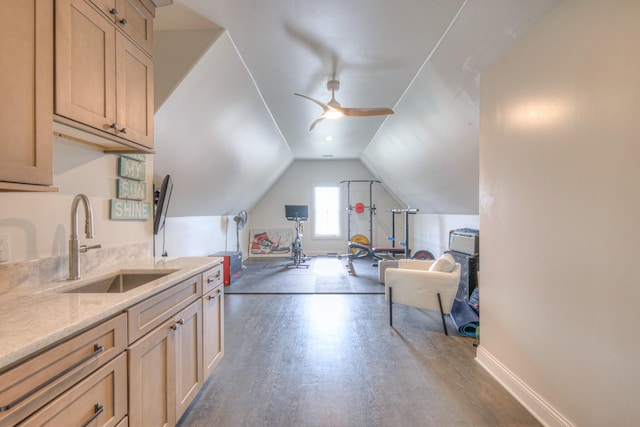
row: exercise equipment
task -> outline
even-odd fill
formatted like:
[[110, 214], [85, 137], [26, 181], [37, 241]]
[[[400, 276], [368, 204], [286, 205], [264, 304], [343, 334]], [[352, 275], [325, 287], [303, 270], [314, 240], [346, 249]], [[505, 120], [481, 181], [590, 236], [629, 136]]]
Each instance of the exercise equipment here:
[[302, 264], [310, 258], [304, 253], [302, 246], [303, 224], [308, 218], [308, 206], [304, 205], [285, 205], [285, 215], [288, 221], [295, 221], [295, 227], [296, 235], [293, 243], [292, 244], [292, 263], [287, 265], [287, 268], [308, 268], [309, 264]]
[[[418, 209], [407, 208], [407, 209], [391, 209], [392, 217], [392, 235], [389, 239], [392, 243], [392, 248], [396, 249], [395, 242], [395, 215], [400, 214], [404, 214], [404, 241], [400, 242], [400, 246], [404, 249], [399, 252], [404, 254], [406, 259], [410, 258], [411, 252], [409, 245], [409, 241], [408, 237], [409, 233], [409, 215], [418, 213]], [[398, 253], [397, 251], [393, 251], [394, 253]]]
[[[369, 209], [369, 242], [373, 243], [373, 217], [375, 214], [376, 208], [373, 202], [372, 188], [374, 183], [381, 183], [377, 180], [345, 180], [340, 182], [341, 184], [346, 183], [347, 185], [348, 219], [347, 228], [347, 236], [351, 236], [351, 218], [353, 211], [359, 214], [364, 213], [365, 210]], [[369, 204], [367, 207], [363, 202], [359, 202], [352, 206], [351, 201], [351, 183], [369, 183]]]

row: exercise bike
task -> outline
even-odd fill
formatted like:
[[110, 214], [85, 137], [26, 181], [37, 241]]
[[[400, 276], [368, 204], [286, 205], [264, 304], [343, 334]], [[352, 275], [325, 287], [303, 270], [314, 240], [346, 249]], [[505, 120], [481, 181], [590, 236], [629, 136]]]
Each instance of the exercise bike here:
[[291, 255], [292, 263], [287, 265], [287, 268], [308, 268], [309, 264], [303, 264], [310, 259], [304, 252], [302, 247], [303, 225], [304, 221], [308, 219], [308, 206], [292, 205], [285, 205], [285, 214], [287, 219], [291, 221], [295, 221], [295, 228], [296, 234], [291, 248], [292, 256]]

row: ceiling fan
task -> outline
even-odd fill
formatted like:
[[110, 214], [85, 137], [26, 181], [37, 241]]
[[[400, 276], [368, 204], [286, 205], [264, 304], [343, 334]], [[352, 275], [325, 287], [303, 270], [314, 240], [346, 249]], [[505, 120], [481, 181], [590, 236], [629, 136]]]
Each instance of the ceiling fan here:
[[337, 119], [345, 116], [352, 117], [377, 116], [394, 114], [393, 110], [389, 108], [346, 108], [341, 106], [335, 98], [335, 91], [339, 90], [340, 84], [338, 80], [332, 79], [327, 82], [327, 88], [332, 94], [331, 100], [325, 104], [308, 96], [296, 93], [293, 94], [307, 99], [317, 104], [322, 107], [324, 111], [321, 116], [312, 123], [309, 130], [312, 131], [316, 124], [325, 119]]

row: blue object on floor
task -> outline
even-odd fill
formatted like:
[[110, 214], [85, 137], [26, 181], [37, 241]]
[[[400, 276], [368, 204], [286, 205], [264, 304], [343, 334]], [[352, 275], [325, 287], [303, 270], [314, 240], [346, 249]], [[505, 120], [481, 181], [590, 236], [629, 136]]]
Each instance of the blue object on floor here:
[[460, 336], [476, 337], [476, 331], [479, 325], [479, 316], [467, 303], [458, 299], [455, 299], [450, 314], [452, 320]]

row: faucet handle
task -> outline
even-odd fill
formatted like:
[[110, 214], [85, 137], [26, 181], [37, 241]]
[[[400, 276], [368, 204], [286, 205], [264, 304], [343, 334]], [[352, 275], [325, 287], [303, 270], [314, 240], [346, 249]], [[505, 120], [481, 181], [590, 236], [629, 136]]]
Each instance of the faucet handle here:
[[81, 245], [79, 248], [79, 252], [84, 253], [91, 249], [96, 249], [101, 248], [101, 244], [98, 244], [96, 245], [89, 246], [85, 245]]

